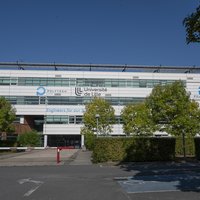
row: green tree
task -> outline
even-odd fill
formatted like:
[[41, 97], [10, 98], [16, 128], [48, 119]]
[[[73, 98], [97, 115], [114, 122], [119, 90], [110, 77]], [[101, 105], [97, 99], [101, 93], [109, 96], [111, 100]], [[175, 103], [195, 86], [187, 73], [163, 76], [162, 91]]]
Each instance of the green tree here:
[[151, 113], [147, 106], [146, 107], [145, 103], [139, 103], [141, 104], [133, 105], [128, 105], [124, 107], [121, 113], [122, 118], [124, 125], [123, 123], [123, 128], [124, 132], [128, 135], [152, 135], [153, 133], [154, 128], [154, 124], [152, 120], [151, 119]]
[[[114, 122], [115, 118], [114, 113], [114, 109], [109, 103], [109, 102], [104, 99], [95, 97], [87, 106], [86, 104], [86, 111], [83, 116], [84, 124], [84, 126], [82, 130], [82, 134], [88, 131], [91, 132], [95, 132], [93, 131], [97, 129], [97, 119], [98, 121], [98, 134], [105, 135], [107, 135], [112, 132], [112, 125]], [[98, 114], [98, 119], [96, 118], [97, 116]]]
[[187, 43], [196, 42], [200, 42], [200, 6], [199, 6], [195, 9], [197, 10], [190, 15], [184, 19], [183, 23], [186, 29], [186, 39]]
[[163, 86], [159, 85], [155, 87], [152, 91], [150, 95], [146, 100], [146, 105], [151, 111], [152, 119], [157, 126], [156, 129], [165, 131], [170, 134], [178, 136], [179, 135], [186, 134], [194, 136], [196, 134], [200, 132], [200, 111], [198, 103], [190, 99], [190, 93], [187, 92], [184, 85], [182, 81], [177, 81], [173, 83]]
[[0, 98], [0, 130], [2, 137], [2, 139], [6, 139], [6, 137], [7, 133], [12, 132], [14, 131], [14, 127], [12, 123], [15, 119], [16, 118], [15, 114], [15, 110], [11, 105], [5, 98], [1, 97]]

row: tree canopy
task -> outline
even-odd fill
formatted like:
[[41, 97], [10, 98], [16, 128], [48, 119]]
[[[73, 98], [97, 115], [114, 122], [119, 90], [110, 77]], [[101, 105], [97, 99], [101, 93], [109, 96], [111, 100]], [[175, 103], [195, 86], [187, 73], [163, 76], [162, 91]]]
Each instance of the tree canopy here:
[[123, 122], [124, 122], [123, 127], [124, 132], [128, 135], [152, 135], [153, 133], [154, 128], [154, 124], [151, 118], [151, 113], [145, 103], [139, 103], [141, 104], [137, 104], [129, 105], [125, 106], [121, 113], [122, 118]]
[[12, 124], [12, 123], [15, 119], [15, 110], [11, 105], [5, 98], [1, 97], [0, 98], [0, 130], [1, 134], [12, 132], [14, 129], [13, 125]]
[[184, 132], [186, 134], [194, 135], [200, 132], [200, 111], [198, 103], [190, 99], [190, 93], [187, 92], [184, 85], [182, 81], [177, 81], [171, 84], [163, 86], [159, 85], [154, 88], [153, 89], [150, 95], [146, 100], [147, 107], [151, 110], [152, 119], [156, 125], [156, 129], [165, 131], [170, 134], [175, 135], [180, 135]]
[[182, 81], [177, 81], [173, 83], [166, 85], [158, 85], [154, 87], [150, 95], [146, 98], [145, 102], [137, 105], [129, 105], [125, 106], [121, 113], [124, 124], [123, 127], [125, 133], [129, 135], [150, 135], [156, 131], [166, 132], [171, 135], [178, 136], [184, 133], [184, 134], [193, 136], [200, 133], [200, 109], [198, 103], [190, 99], [190, 93], [187, 92], [184, 85]]
[[[90, 133], [96, 131], [97, 129], [97, 119], [98, 121], [98, 133], [102, 135], [107, 135], [112, 132], [112, 124], [113, 124], [115, 120], [114, 109], [110, 104], [109, 102], [104, 99], [96, 97], [90, 102], [90, 103], [86, 105], [86, 110], [83, 116], [84, 126], [82, 130], [82, 133], [88, 132], [89, 131]], [[96, 117], [98, 114], [98, 120]]]
[[200, 6], [199, 6], [195, 9], [197, 10], [190, 15], [186, 17], [183, 21], [183, 23], [186, 29], [186, 39], [187, 43], [196, 42], [200, 42]]

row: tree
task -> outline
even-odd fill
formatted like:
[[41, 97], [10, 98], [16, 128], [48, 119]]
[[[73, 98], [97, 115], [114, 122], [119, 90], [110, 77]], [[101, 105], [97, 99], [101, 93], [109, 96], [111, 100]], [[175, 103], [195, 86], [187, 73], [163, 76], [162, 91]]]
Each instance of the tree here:
[[[84, 133], [88, 131], [91, 133], [92, 132], [98, 128], [98, 131], [99, 134], [106, 135], [112, 132], [112, 124], [113, 124], [115, 119], [114, 112], [114, 108], [104, 99], [95, 97], [87, 106], [86, 104], [86, 111], [83, 116], [84, 126], [82, 130], [82, 133]], [[98, 127], [97, 126], [97, 119], [98, 121]], [[96, 117], [98, 114], [98, 120]]]
[[2, 137], [2, 139], [6, 139], [6, 134], [10, 132], [13, 132], [14, 131], [14, 127], [13, 127], [12, 123], [15, 119], [16, 115], [15, 117], [15, 110], [11, 105], [5, 98], [1, 97], [0, 98], [0, 130]]
[[128, 105], [124, 107], [121, 113], [122, 118], [123, 122], [124, 122], [123, 127], [124, 132], [128, 135], [151, 135], [153, 134], [154, 126], [153, 122], [151, 119], [151, 113], [147, 106], [146, 107], [145, 103], [140, 103], [142, 104], [132, 105]]
[[192, 42], [200, 42], [200, 6], [199, 6], [195, 9], [197, 10], [183, 20], [183, 23], [186, 29], [186, 40], [188, 44]]
[[152, 91], [150, 95], [146, 100], [147, 107], [151, 110], [152, 119], [156, 125], [156, 129], [165, 131], [170, 134], [177, 136], [184, 134], [192, 135], [193, 136], [200, 132], [200, 111], [198, 103], [190, 99], [190, 93], [187, 92], [184, 85], [182, 81], [177, 81], [171, 84], [163, 86], [159, 85], [155, 87]]

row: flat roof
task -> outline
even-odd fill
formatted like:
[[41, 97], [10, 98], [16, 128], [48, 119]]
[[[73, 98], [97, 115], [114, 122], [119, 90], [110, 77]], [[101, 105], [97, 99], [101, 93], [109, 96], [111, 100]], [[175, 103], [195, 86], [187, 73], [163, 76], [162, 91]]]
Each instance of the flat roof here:
[[146, 65], [131, 65], [123, 64], [125, 65], [105, 64], [73, 64], [53, 63], [30, 63], [20, 62], [16, 61], [18, 62], [0, 62], [0, 70], [45, 70], [72, 71], [100, 71], [121, 72], [141, 72], [162, 73], [200, 73], [200, 67], [198, 66], [166, 66], [158, 65], [160, 66]]

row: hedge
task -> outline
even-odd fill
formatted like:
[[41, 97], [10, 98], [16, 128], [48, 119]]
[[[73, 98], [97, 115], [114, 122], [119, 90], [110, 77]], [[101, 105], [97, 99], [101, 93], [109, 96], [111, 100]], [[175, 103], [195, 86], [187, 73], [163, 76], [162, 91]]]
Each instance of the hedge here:
[[[186, 155], [189, 156], [194, 156], [195, 154], [195, 148], [194, 141], [194, 137], [185, 137], [185, 145]], [[181, 137], [176, 137], [176, 156], [182, 156], [183, 154], [183, 138]]]
[[169, 137], [164, 138], [150, 137], [141, 137], [119, 138], [105, 137], [103, 138], [97, 138], [95, 141], [95, 146], [93, 152], [92, 158], [94, 163], [111, 161], [126, 162], [149, 161], [164, 161], [173, 160], [175, 156], [175, 138]]
[[198, 160], [200, 160], [200, 137], [196, 137], [194, 138], [195, 148], [195, 155]]

